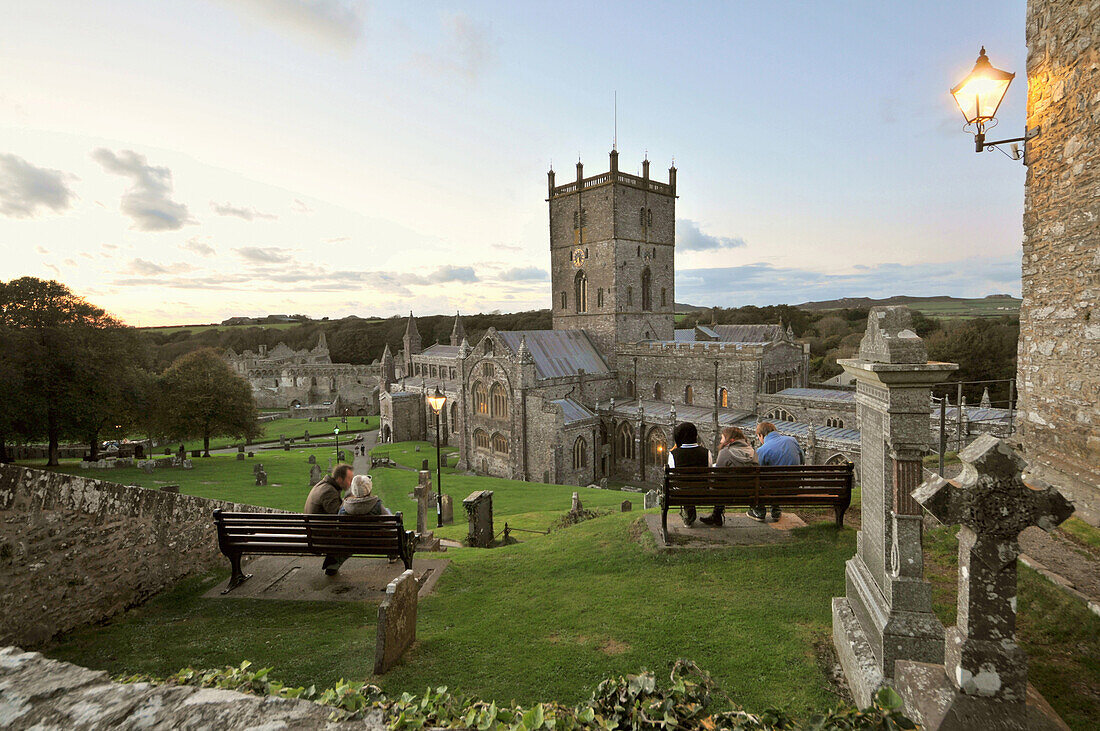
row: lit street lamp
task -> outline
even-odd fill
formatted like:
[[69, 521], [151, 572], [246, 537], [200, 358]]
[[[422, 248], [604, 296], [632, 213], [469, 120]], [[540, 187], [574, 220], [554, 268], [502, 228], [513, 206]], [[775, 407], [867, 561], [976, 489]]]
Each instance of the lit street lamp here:
[[334, 427], [335, 443], [336, 463], [339, 464], [339, 427]]
[[441, 417], [441, 412], [446, 402], [446, 396], [440, 392], [438, 386], [432, 395], [427, 397], [428, 403], [435, 413], [436, 419], [437, 475], [437, 527], [443, 527], [442, 516], [441, 466], [440, 447]]
[[[993, 67], [988, 58], [983, 45], [973, 69], [961, 82], [950, 90], [952, 95], [966, 122], [966, 127], [974, 126], [975, 132], [975, 152], [981, 152], [1001, 144], [1025, 142], [1039, 134], [1039, 127], [1026, 131], [1023, 137], [986, 142], [985, 135], [986, 129], [996, 125], [995, 115], [1013, 79], [1015, 74]], [[1020, 159], [1018, 148], [1014, 145], [1012, 159]]]

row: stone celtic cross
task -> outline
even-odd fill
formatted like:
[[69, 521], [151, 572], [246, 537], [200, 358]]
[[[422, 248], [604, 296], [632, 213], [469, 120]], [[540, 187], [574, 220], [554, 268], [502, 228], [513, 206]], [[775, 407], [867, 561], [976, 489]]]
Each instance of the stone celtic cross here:
[[958, 455], [964, 464], [963, 472], [954, 483], [937, 476], [921, 485], [912, 495], [931, 514], [946, 524], [960, 524], [957, 625], [947, 630], [945, 645], [945, 669], [948, 679], [962, 695], [994, 701], [1005, 711], [1025, 701], [1027, 682], [1027, 659], [1014, 638], [1017, 609], [1017, 565], [1019, 533], [1033, 524], [1049, 532], [1073, 513], [1073, 507], [1056, 489], [1044, 484], [1033, 490], [1021, 478], [1027, 462], [1004, 441], [986, 433]]

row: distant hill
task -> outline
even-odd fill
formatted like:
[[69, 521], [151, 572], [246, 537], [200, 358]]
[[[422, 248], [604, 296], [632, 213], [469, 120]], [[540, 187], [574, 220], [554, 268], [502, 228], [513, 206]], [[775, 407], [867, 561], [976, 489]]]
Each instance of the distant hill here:
[[863, 297], [850, 297], [824, 301], [808, 302], [797, 305], [800, 310], [819, 311], [841, 309], [865, 309], [875, 306], [906, 305], [928, 316], [969, 318], [974, 317], [994, 317], [1006, 315], [1019, 315], [1021, 300], [1006, 294], [996, 294], [980, 298], [960, 298], [949, 296], [921, 297], [902, 295], [878, 299]]

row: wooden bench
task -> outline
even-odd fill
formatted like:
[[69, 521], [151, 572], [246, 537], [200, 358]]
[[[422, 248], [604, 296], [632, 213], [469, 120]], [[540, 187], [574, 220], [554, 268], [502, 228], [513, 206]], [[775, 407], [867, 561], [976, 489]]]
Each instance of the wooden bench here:
[[402, 514], [361, 516], [316, 514], [226, 512], [219, 509], [213, 512], [220, 550], [231, 561], [232, 573], [228, 586], [222, 593], [227, 593], [251, 577], [241, 572], [242, 555], [362, 555], [401, 558], [406, 569], [411, 569], [415, 541], [413, 532], [403, 529]]
[[854, 478], [853, 464], [836, 465], [758, 466], [676, 468], [666, 467], [662, 503], [662, 528], [665, 544], [669, 544], [667, 525], [668, 510], [673, 507], [694, 507], [711, 506], [748, 507], [774, 505], [785, 507], [808, 506], [833, 507], [837, 526], [842, 526], [844, 514], [850, 505]]

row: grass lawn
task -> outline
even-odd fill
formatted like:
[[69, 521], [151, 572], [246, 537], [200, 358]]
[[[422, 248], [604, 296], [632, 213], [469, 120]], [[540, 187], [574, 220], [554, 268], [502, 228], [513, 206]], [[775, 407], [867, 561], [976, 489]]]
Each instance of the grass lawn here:
[[[447, 552], [454, 561], [441, 578], [434, 595], [420, 604], [417, 643], [402, 664], [383, 677], [371, 679], [393, 695], [439, 685], [485, 697], [528, 703], [541, 700], [581, 701], [604, 676], [647, 668], [663, 674], [677, 657], [690, 657], [714, 675], [724, 690], [751, 709], [781, 706], [801, 713], [836, 703], [815, 655], [815, 643], [825, 642], [830, 630], [829, 598], [843, 592], [843, 562], [854, 550], [854, 531], [823, 526], [802, 530], [791, 544], [668, 554], [656, 550], [648, 533], [638, 536], [638, 513], [608, 515], [551, 534], [497, 549]], [[187, 665], [210, 666], [239, 663], [243, 658], [275, 669], [274, 676], [295, 684], [328, 686], [341, 677], [370, 678], [376, 616], [373, 606], [242, 600], [202, 600], [197, 595], [219, 576], [189, 581], [108, 625], [77, 631], [46, 652], [52, 656], [115, 673], [143, 671], [163, 675]]]
[[[281, 434], [289, 438], [302, 439], [307, 431], [312, 437], [325, 436], [331, 441], [333, 428], [340, 427], [340, 435], [377, 430], [379, 426], [379, 416], [349, 417], [346, 425], [332, 416], [328, 422], [312, 422], [307, 418], [287, 418], [260, 423], [261, 434], [254, 442], [278, 441]], [[240, 440], [221, 437], [211, 439], [211, 449], [221, 449], [240, 443]], [[202, 439], [184, 442], [187, 451], [203, 448]], [[164, 449], [173, 445], [166, 445], [158, 450], [162, 455]], [[361, 421], [365, 417], [366, 422]]]

